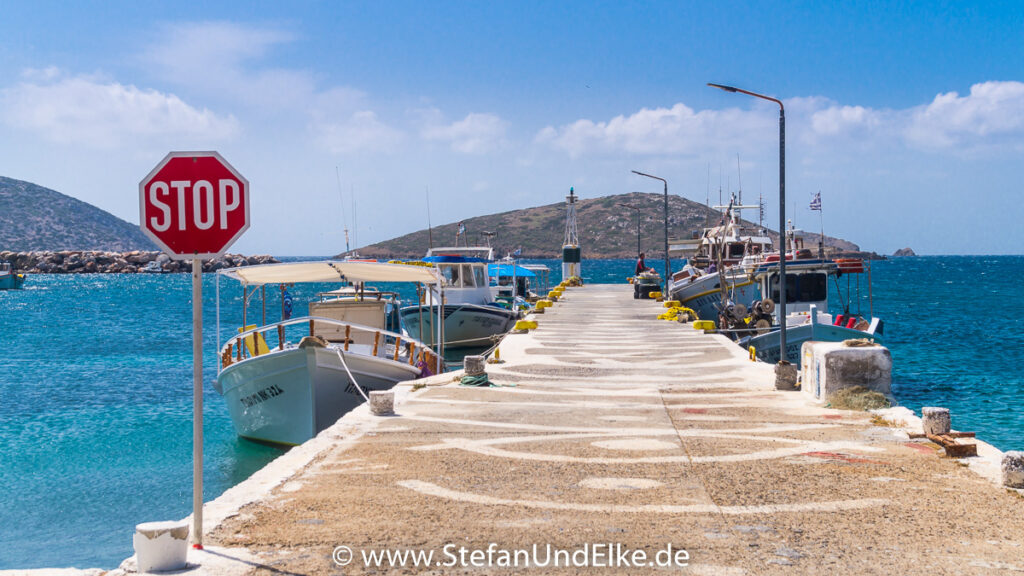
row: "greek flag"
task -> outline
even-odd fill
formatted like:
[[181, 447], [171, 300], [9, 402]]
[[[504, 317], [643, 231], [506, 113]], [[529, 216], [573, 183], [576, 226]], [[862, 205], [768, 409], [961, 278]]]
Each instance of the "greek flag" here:
[[518, 248], [513, 252], [512, 253], [513, 256], [520, 256], [521, 254], [521, 248], [522, 247]]
[[810, 204], [810, 209], [813, 211], [822, 211], [821, 200], [820, 190], [818, 193], [816, 193]]
[[457, 236], [458, 235], [462, 235], [466, 233], [466, 229], [464, 223], [465, 222], [460, 222], [458, 226]]

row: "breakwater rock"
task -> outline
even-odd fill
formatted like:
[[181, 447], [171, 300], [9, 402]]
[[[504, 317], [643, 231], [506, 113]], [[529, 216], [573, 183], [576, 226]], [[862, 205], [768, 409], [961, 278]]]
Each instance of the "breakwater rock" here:
[[[191, 261], [174, 261], [160, 251], [137, 251], [121, 252], [99, 251], [40, 251], [20, 252], [0, 251], [0, 260], [10, 261], [17, 271], [32, 274], [98, 273], [110, 273], [179, 272], [186, 273], [191, 272]], [[277, 259], [268, 255], [258, 255], [248, 256], [236, 254], [225, 254], [215, 259], [203, 261], [203, 272], [211, 272], [226, 268], [258, 264], [277, 263]]]

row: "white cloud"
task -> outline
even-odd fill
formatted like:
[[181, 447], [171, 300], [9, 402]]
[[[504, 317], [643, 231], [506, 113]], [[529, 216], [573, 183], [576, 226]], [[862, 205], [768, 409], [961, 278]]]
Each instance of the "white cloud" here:
[[[896, 147], [962, 153], [1008, 145], [1015, 149], [1024, 149], [1024, 82], [986, 82], [972, 86], [970, 95], [962, 97], [954, 92], [939, 95], [928, 105], [895, 110], [840, 104], [821, 97], [794, 98], [786, 100], [787, 138], [801, 141], [810, 146], [808, 154], [824, 151], [835, 152], [827, 146], [890, 149]], [[750, 110], [730, 109], [696, 111], [680, 102], [669, 108], [642, 109], [629, 115], [620, 115], [606, 121], [580, 119], [560, 127], [547, 126], [537, 133], [535, 141], [564, 151], [573, 157], [603, 154], [698, 156], [759, 152], [777, 136], [775, 116], [766, 110], [772, 108], [756, 102]]]
[[[432, 123], [421, 130], [421, 137], [427, 140], [446, 142], [457, 152], [468, 154], [485, 154], [501, 148], [506, 145], [506, 134], [508, 123], [496, 115], [483, 113], [470, 113], [464, 119], [448, 124]], [[435, 119], [441, 116], [439, 111], [431, 111], [425, 115]]]
[[315, 124], [314, 129], [318, 134], [320, 143], [332, 153], [341, 154], [364, 152], [385, 152], [394, 151], [405, 139], [405, 134], [401, 131], [387, 125], [379, 120], [375, 112], [367, 110], [356, 111], [343, 121], [337, 122], [326, 122]]
[[698, 155], [717, 147], [723, 142], [732, 142], [744, 149], [753, 144], [764, 144], [771, 136], [772, 115], [759, 110], [755, 112], [733, 109], [696, 111], [679, 102], [671, 108], [642, 109], [628, 116], [620, 115], [608, 121], [597, 122], [587, 119], [581, 119], [557, 129], [549, 126], [539, 131], [535, 140], [563, 150], [575, 157], [593, 153], [611, 154], [624, 153], [639, 155]]
[[239, 132], [238, 122], [231, 116], [220, 116], [209, 110], [193, 107], [174, 95], [84, 76], [64, 77], [55, 69], [49, 68], [42, 71], [28, 71], [23, 76], [26, 81], [0, 91], [0, 120], [9, 126], [37, 134], [50, 141], [104, 149], [136, 145], [139, 138], [194, 137], [206, 140], [224, 140], [232, 137]]
[[831, 106], [825, 109], [813, 112], [810, 117], [810, 128], [813, 134], [824, 136], [834, 136], [877, 129], [881, 125], [882, 114], [878, 111], [860, 106]]
[[1012, 81], [1002, 82], [991, 81], [972, 85], [969, 95], [961, 97], [956, 91], [937, 95], [930, 104], [911, 110], [906, 133], [907, 140], [912, 144], [926, 148], [968, 147], [985, 144], [992, 144], [994, 138], [1001, 140], [1005, 138], [1016, 139], [1019, 146], [1024, 135], [1024, 83]]
[[282, 29], [257, 27], [229, 22], [199, 22], [170, 24], [158, 27], [154, 36], [157, 40], [146, 48], [139, 57], [139, 64], [158, 81], [171, 83], [193, 93], [236, 103], [242, 103], [271, 109], [292, 108], [309, 101], [315, 93], [315, 83], [312, 74], [307, 71], [254, 66], [276, 47], [294, 41], [294, 35]]

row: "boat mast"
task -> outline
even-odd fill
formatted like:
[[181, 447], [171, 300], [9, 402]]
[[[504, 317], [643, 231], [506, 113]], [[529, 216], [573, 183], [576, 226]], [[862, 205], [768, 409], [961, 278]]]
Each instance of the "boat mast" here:
[[428, 232], [428, 246], [431, 250], [433, 248], [432, 235], [432, 230], [430, 212], [429, 185], [426, 188], [426, 206], [427, 210]]
[[336, 164], [336, 175], [339, 193], [342, 219], [344, 228], [345, 242], [345, 252], [347, 256], [350, 252], [349, 237], [349, 231], [346, 218], [345, 217], [343, 192], [340, 177], [340, 169]]

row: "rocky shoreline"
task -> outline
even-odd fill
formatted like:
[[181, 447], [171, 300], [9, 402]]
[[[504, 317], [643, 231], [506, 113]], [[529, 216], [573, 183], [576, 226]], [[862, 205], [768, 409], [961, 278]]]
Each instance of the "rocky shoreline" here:
[[[10, 261], [16, 271], [33, 274], [120, 273], [191, 273], [191, 262], [172, 260], [160, 251], [138, 251], [122, 252], [100, 251], [42, 251], [20, 252], [0, 251], [0, 261]], [[270, 255], [258, 255], [248, 256], [236, 254], [225, 254], [215, 259], [203, 261], [203, 272], [211, 272], [226, 268], [280, 262]]]

